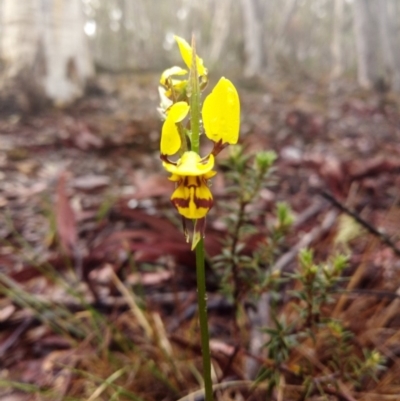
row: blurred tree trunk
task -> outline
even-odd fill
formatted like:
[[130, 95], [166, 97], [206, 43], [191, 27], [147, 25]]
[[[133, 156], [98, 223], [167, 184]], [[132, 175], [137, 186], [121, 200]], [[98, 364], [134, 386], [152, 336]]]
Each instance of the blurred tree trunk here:
[[[297, 10], [298, 4], [298, 0], [287, 0], [282, 6], [283, 8], [282, 13], [282, 17], [275, 32], [274, 38], [268, 53], [269, 57], [268, 57], [270, 69], [275, 70], [277, 67], [277, 59], [278, 55], [284, 53], [285, 41], [285, 35]], [[295, 46], [289, 44], [291, 51], [293, 54]]]
[[[129, 28], [126, 32], [126, 36], [127, 44], [125, 56], [127, 60], [126, 64], [129, 69], [140, 69], [144, 70], [152, 67], [152, 62], [157, 54], [160, 53], [157, 41], [163, 40], [165, 33], [161, 30], [165, 25], [164, 21], [160, 19], [158, 12], [162, 15], [164, 4], [157, 3], [157, 7], [152, 8], [152, 3], [141, 0], [123, 0], [125, 4], [124, 8], [126, 12], [125, 20]], [[149, 8], [155, 14], [149, 15]], [[157, 21], [157, 23], [152, 23], [152, 21]]]
[[87, 79], [94, 73], [84, 30], [84, 19], [81, 0], [3, 0], [2, 4], [3, 26], [3, 34], [1, 40], [1, 54], [3, 63], [2, 78], [4, 92], [11, 96], [14, 91], [18, 94], [14, 97], [15, 107], [29, 110], [36, 106], [47, 98], [57, 104], [68, 104], [83, 94]]
[[97, 67], [101, 68], [110, 68], [107, 62], [107, 65], [104, 61], [108, 59], [108, 57], [106, 57], [109, 46], [108, 47], [108, 42], [110, 27], [110, 19], [107, 5], [101, 4], [96, 10], [95, 14], [96, 30], [96, 34], [94, 38], [94, 60]]
[[232, 0], [219, 0], [215, 5], [215, 9], [211, 29], [211, 47], [209, 55], [209, 59], [211, 64], [215, 64], [220, 59], [224, 45], [228, 37], [230, 25], [230, 9], [232, 6]]
[[298, 0], [290, 0], [285, 3], [285, 5], [283, 13], [283, 17], [279, 26], [277, 34], [277, 39], [280, 40], [284, 35], [297, 9], [298, 4]]
[[380, 36], [385, 68], [391, 80], [392, 89], [397, 92], [400, 92], [400, 44], [399, 39], [400, 29], [400, 25], [399, 21], [400, 15], [393, 13], [389, 14], [389, 4], [388, 0], [377, 0], [379, 7], [379, 20]]
[[263, 16], [259, 13], [257, 0], [241, 0], [242, 12], [243, 16], [244, 42], [245, 59], [244, 76], [248, 78], [255, 77], [261, 75], [263, 67], [264, 56], [263, 52], [262, 27]]
[[331, 48], [332, 58], [332, 62], [331, 79], [334, 80], [338, 79], [343, 73], [344, 68], [343, 65], [342, 39], [344, 27], [343, 26], [343, 22], [344, 0], [335, 0], [334, 5], [333, 28], [333, 32]]
[[379, 37], [379, 16], [378, 2], [375, 0], [354, 0], [353, 4], [354, 18], [354, 27], [356, 39], [358, 76], [358, 81], [360, 86], [369, 89], [378, 83], [382, 78], [379, 49], [380, 44]]
[[395, 67], [392, 78], [392, 89], [399, 93], [400, 93], [400, 4], [397, 0], [391, 3], [389, 10], [390, 10], [389, 15], [392, 17], [389, 26], [390, 31], [390, 35], [392, 42], [392, 50], [394, 55]]

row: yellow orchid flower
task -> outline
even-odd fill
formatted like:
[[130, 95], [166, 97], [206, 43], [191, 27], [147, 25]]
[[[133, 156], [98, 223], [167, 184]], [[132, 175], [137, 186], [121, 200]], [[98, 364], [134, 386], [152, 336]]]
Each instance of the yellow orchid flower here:
[[207, 213], [211, 208], [213, 204], [213, 197], [207, 185], [207, 180], [214, 176], [216, 172], [212, 170], [214, 166], [214, 156], [210, 155], [206, 160], [202, 160], [200, 156], [195, 152], [191, 151], [186, 151], [175, 165], [169, 162], [163, 162], [164, 169], [173, 174], [169, 179], [178, 183], [178, 185], [171, 197], [171, 201], [181, 215], [188, 219], [199, 219], [204, 218]]
[[[169, 99], [175, 102], [184, 100], [187, 101], [186, 89], [188, 84], [188, 79], [177, 79], [173, 77], [179, 77], [188, 74], [188, 71], [178, 66], [174, 66], [167, 69], [162, 73], [160, 80], [160, 84], [165, 88], [164, 95]], [[174, 37], [179, 47], [180, 52], [184, 62], [189, 68], [191, 67], [192, 49], [190, 45], [183, 39], [175, 35]], [[201, 89], [204, 89], [207, 84], [207, 69], [204, 67], [202, 59], [196, 56], [197, 68], [199, 77], [201, 77]]]
[[[174, 35], [174, 38], [177, 43], [178, 44], [181, 55], [184, 62], [189, 69], [191, 68], [192, 58], [192, 49], [190, 45], [182, 38], [178, 36]], [[208, 70], [204, 67], [203, 62], [203, 61], [200, 57], [196, 56], [196, 63], [198, 74], [201, 78], [201, 76], [206, 76], [208, 72]]]
[[185, 218], [194, 220], [204, 218], [213, 205], [213, 199], [212, 194], [207, 184], [207, 180], [217, 173], [214, 171], [204, 175], [198, 176], [184, 176], [172, 175], [169, 179], [178, 183], [178, 185], [171, 197], [171, 201], [179, 213]]
[[176, 182], [177, 186], [171, 197], [171, 201], [181, 216], [191, 220], [203, 219], [213, 206], [213, 197], [206, 181], [215, 176], [217, 172], [213, 170], [214, 164], [214, 157], [211, 153], [204, 161], [196, 152], [190, 151], [186, 151], [176, 163], [171, 162], [164, 157], [163, 167], [172, 174], [169, 178], [169, 180]]
[[165, 70], [162, 74], [160, 80], [161, 85], [166, 86], [167, 86], [167, 81], [174, 76], [178, 76], [185, 75], [189, 72], [188, 71], [178, 66], [174, 66]]
[[[159, 110], [162, 116], [166, 116], [162, 129], [160, 147], [163, 166], [171, 175], [169, 179], [177, 184], [170, 200], [182, 217], [185, 236], [189, 239], [186, 227], [186, 219], [194, 220], [194, 231], [192, 245], [193, 250], [204, 236], [205, 226], [205, 217], [213, 205], [213, 197], [208, 185], [208, 180], [217, 173], [213, 170], [215, 156], [229, 144], [234, 144], [238, 142], [240, 114], [240, 105], [238, 93], [232, 82], [223, 77], [204, 101], [202, 111], [202, 118], [206, 136], [215, 143], [212, 152], [207, 156], [203, 158], [198, 154], [199, 146], [200, 122], [197, 117], [192, 122], [193, 114], [200, 115], [200, 100], [194, 102], [192, 97], [188, 98], [187, 87], [199, 94], [203, 91], [208, 81], [207, 75], [208, 71], [204, 66], [203, 61], [186, 41], [178, 36], [174, 36], [179, 48], [183, 61], [190, 70], [191, 77], [197, 77], [198, 81], [183, 77], [189, 71], [177, 66], [166, 69], [161, 75], [159, 91], [161, 102]], [[168, 158], [179, 152], [180, 158], [175, 162]], [[185, 125], [181, 122], [190, 114], [190, 124]]]
[[[205, 217], [213, 205], [213, 196], [206, 182], [217, 173], [212, 170], [214, 166], [214, 157], [211, 153], [206, 159], [202, 159], [196, 152], [190, 151], [186, 151], [176, 164], [167, 160], [163, 162], [164, 168], [172, 174], [169, 179], [177, 183], [177, 186], [171, 197], [171, 201], [181, 216], [186, 219], [196, 220], [192, 245], [192, 249], [194, 249], [199, 240], [204, 236], [205, 224]], [[184, 234], [188, 240], [185, 222], [183, 218]]]
[[159, 91], [160, 103], [159, 107], [157, 109], [159, 112], [164, 121], [166, 117], [166, 113], [171, 106], [173, 105], [173, 101], [167, 96], [166, 89], [163, 87], [159, 86], [158, 91]]
[[164, 71], [161, 76], [160, 80], [160, 84], [165, 88], [164, 95], [169, 99], [175, 101], [186, 100], [186, 88], [188, 83], [187, 79], [182, 80], [173, 78], [174, 76], [178, 76], [187, 75], [188, 71], [177, 66], [174, 66]]
[[236, 89], [232, 82], [227, 79], [222, 77], [211, 92], [204, 101], [202, 111], [203, 122], [206, 136], [211, 140], [216, 143], [220, 142], [222, 145], [227, 144], [236, 144], [239, 136], [240, 116], [240, 103], [238, 94]]
[[211, 155], [203, 160], [196, 152], [190, 151], [186, 151], [179, 160], [175, 163], [168, 161], [163, 161], [163, 166], [166, 170], [172, 174], [183, 176], [197, 176], [205, 174], [209, 172], [213, 169], [214, 165], [214, 157], [215, 156]]

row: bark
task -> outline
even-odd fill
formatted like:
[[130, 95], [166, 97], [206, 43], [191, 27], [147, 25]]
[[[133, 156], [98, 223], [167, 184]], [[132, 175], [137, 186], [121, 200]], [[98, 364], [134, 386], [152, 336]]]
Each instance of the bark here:
[[229, 32], [230, 28], [230, 11], [232, 4], [231, 0], [219, 0], [215, 5], [216, 9], [215, 10], [211, 28], [211, 39], [212, 43], [209, 55], [209, 59], [211, 64], [215, 63], [220, 59], [224, 45], [228, 37]]
[[[273, 40], [269, 47], [268, 55], [270, 69], [273, 70], [277, 68], [277, 57], [279, 53], [282, 53], [282, 50], [285, 46], [285, 35], [286, 35], [294, 16], [295, 15], [299, 4], [298, 0], [287, 0], [283, 6], [282, 17], [275, 32]], [[296, 46], [290, 45], [289, 46], [292, 50]]]
[[245, 59], [244, 76], [248, 78], [260, 76], [262, 72], [263, 64], [262, 25], [261, 23], [262, 17], [257, 11], [257, 5], [256, 0], [241, 0], [241, 5], [243, 16], [244, 41]]
[[354, 18], [354, 27], [356, 40], [357, 56], [358, 78], [359, 85], [367, 89], [371, 88], [379, 82], [382, 78], [379, 49], [380, 45], [378, 25], [379, 22], [377, 4], [376, 0], [354, 0], [353, 4]]
[[[135, 27], [134, 34], [130, 38], [132, 45], [129, 52], [131, 59], [129, 66], [135, 69], [143, 69], [150, 68], [152, 64], [151, 56], [157, 52], [155, 44], [157, 43], [156, 38], [161, 36], [161, 32], [156, 30], [160, 28], [159, 24], [152, 24], [152, 16], [149, 15], [149, 5], [154, 4], [143, 0], [138, 0], [134, 2], [130, 0], [124, 0], [127, 5], [129, 12], [132, 17], [131, 21], [134, 21]], [[156, 21], [160, 21], [156, 12], [160, 10], [155, 9], [154, 12], [153, 17]], [[157, 5], [158, 9], [162, 7], [161, 5]]]
[[390, 13], [389, 8], [389, 2], [386, 0], [378, 0], [379, 10], [379, 20], [380, 38], [381, 42], [385, 68], [388, 74], [392, 89], [397, 92], [400, 92], [400, 45], [399, 38], [400, 30], [399, 15], [395, 13]]
[[93, 39], [94, 43], [93, 47], [94, 51], [94, 59], [95, 63], [98, 68], [103, 69], [109, 68], [109, 64], [105, 62], [109, 58], [106, 57], [108, 46], [108, 42], [110, 21], [109, 16], [108, 8], [103, 2], [96, 10], [95, 14], [96, 30], [96, 34]]
[[293, 17], [297, 9], [298, 4], [298, 0], [289, 0], [291, 1], [287, 1], [283, 12], [283, 17], [278, 29], [277, 35], [277, 39], [279, 40], [284, 36]]
[[121, 23], [122, 15], [121, 0], [111, 0], [106, 2], [102, 2], [96, 12], [96, 22], [97, 30], [95, 40], [95, 55], [96, 65], [107, 71], [119, 71], [123, 69], [123, 60], [124, 56], [122, 50], [124, 39], [124, 28]]
[[[395, 70], [393, 71], [392, 82], [392, 89], [400, 94], [400, 50], [399, 52], [400, 46], [400, 9], [398, 9], [398, 12], [391, 15], [393, 16], [391, 24], [389, 25], [391, 34], [390, 36], [392, 41], [392, 49], [394, 56]], [[399, 7], [398, 3], [396, 7]]]
[[333, 35], [331, 47], [332, 61], [331, 79], [334, 80], [338, 78], [342, 75], [344, 69], [343, 64], [342, 42], [343, 30], [344, 30], [343, 25], [344, 0], [335, 0], [334, 5]]
[[93, 70], [86, 38], [83, 30], [84, 24], [84, 19], [81, 0], [3, 0], [2, 6], [3, 22], [3, 33], [1, 41], [1, 54], [4, 67], [2, 77], [7, 83], [7, 93], [16, 88], [24, 98], [25, 106], [33, 105], [41, 99], [47, 98], [60, 105], [67, 104], [74, 100], [83, 94], [87, 79], [92, 76]]

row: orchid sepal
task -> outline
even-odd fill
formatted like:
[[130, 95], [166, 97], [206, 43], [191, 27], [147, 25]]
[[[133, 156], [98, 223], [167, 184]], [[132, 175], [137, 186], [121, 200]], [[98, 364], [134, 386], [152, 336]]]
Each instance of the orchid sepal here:
[[238, 94], [236, 89], [232, 82], [226, 78], [222, 77], [204, 101], [202, 111], [203, 123], [206, 136], [215, 143], [220, 141], [224, 144], [236, 144], [239, 136], [240, 114], [240, 103]]
[[[174, 38], [178, 45], [181, 55], [182, 58], [184, 62], [189, 69], [191, 68], [192, 58], [192, 48], [187, 41], [178, 36], [174, 35]], [[196, 56], [196, 64], [199, 77], [200, 76], [207, 76], [208, 72], [208, 71], [204, 66], [203, 61], [200, 57]]]

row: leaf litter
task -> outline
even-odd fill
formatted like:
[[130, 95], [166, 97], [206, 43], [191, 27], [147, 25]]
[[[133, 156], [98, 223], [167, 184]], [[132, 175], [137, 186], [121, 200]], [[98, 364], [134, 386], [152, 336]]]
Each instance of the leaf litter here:
[[[41, 399], [102, 399], [173, 400], [199, 388], [201, 375], [200, 352], [197, 337], [194, 257], [181, 232], [180, 222], [170, 205], [171, 184], [161, 170], [157, 152], [161, 124], [156, 113], [157, 94], [149, 96], [157, 85], [157, 77], [146, 78], [145, 90], [140, 76], [129, 76], [129, 89], [136, 88], [139, 94], [117, 96], [109, 93], [86, 98], [68, 110], [50, 110], [35, 116], [14, 115], [0, 120], [0, 267], [0, 396], [23, 400], [24, 394]], [[343, 382], [328, 396], [334, 400], [371, 400], [394, 399], [400, 392], [398, 351], [400, 263], [396, 250], [400, 245], [399, 171], [400, 137], [399, 99], [389, 94], [364, 93], [355, 89], [332, 95], [323, 87], [313, 83], [294, 84], [265, 84], [256, 92], [241, 89], [243, 107], [242, 141], [247, 150], [274, 149], [278, 154], [274, 185], [264, 192], [257, 205], [269, 216], [276, 201], [286, 200], [295, 212], [296, 220], [287, 245], [274, 267], [286, 271], [294, 270], [298, 250], [305, 246], [314, 248], [319, 261], [328, 258], [334, 249], [344, 247], [351, 252], [346, 293], [333, 295], [338, 299], [330, 313], [353, 331], [360, 346], [377, 350], [386, 357], [386, 368], [375, 381], [366, 379], [361, 388]], [[262, 364], [270, 363], [235, 342], [232, 304], [219, 293], [215, 274], [208, 263], [208, 283], [214, 369], [219, 382], [247, 379], [246, 360], [252, 358]], [[220, 254], [226, 229], [219, 218], [218, 202], [228, 198], [221, 173], [215, 180], [216, 206], [212, 211], [206, 238], [206, 247], [210, 257]], [[393, 248], [320, 195], [324, 191], [390, 238]], [[237, 389], [220, 391], [221, 401], [242, 393], [242, 399], [262, 400], [262, 390], [250, 392], [238, 384]], [[249, 236], [244, 252], [251, 254], [265, 233], [265, 220], [253, 221], [259, 235]], [[283, 375], [286, 379], [285, 399], [294, 399], [299, 390], [291, 368]], [[302, 356], [291, 356], [293, 366], [304, 358], [323, 372], [323, 355], [308, 355], [306, 348]], [[254, 341], [249, 326], [249, 341]], [[319, 399], [315, 393], [310, 399]]]

